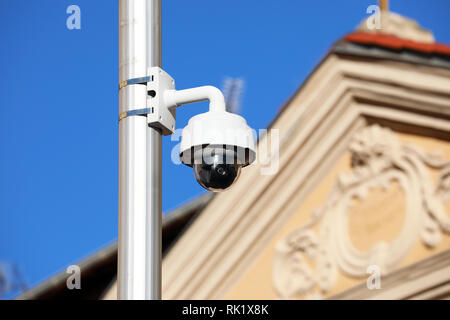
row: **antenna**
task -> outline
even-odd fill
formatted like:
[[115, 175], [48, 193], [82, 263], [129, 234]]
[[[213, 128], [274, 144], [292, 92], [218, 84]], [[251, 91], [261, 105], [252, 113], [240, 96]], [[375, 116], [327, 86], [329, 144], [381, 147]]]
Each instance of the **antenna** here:
[[27, 288], [27, 286], [21, 273], [19, 269], [16, 265], [10, 263], [0, 262], [0, 299], [6, 298], [15, 293], [20, 293], [24, 292]]
[[243, 79], [239, 78], [235, 78], [227, 77], [224, 82], [223, 89], [226, 105], [226, 111], [233, 113], [239, 113], [241, 106], [241, 102], [244, 86], [245, 83]]

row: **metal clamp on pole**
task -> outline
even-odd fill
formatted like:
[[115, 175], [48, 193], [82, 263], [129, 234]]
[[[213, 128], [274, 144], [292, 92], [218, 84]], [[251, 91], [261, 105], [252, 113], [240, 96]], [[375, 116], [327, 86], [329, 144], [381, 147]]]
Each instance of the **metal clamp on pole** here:
[[158, 67], [153, 67], [148, 69], [148, 76], [126, 80], [120, 83], [119, 88], [120, 95], [122, 95], [122, 91], [132, 90], [135, 86], [141, 86], [146, 88], [146, 94], [141, 87], [139, 91], [142, 91], [140, 97], [142, 98], [145, 93], [146, 97], [145, 107], [138, 107], [137, 105], [143, 106], [143, 101], [133, 106], [129, 106], [121, 105], [128, 111], [124, 111], [119, 114], [119, 121], [120, 121], [130, 116], [134, 116], [138, 115], [147, 116], [147, 121], [149, 126], [159, 129], [163, 135], [170, 135], [175, 131], [176, 111], [177, 105], [169, 105], [165, 98], [165, 93], [171, 91], [175, 92], [175, 82], [173, 78], [162, 69]]
[[[121, 112], [120, 111], [119, 117], [119, 121], [120, 121], [130, 116], [134, 116], [138, 115], [141, 116], [145, 116], [148, 114], [153, 112], [153, 109], [148, 107], [142, 108], [138, 108], [131, 106], [120, 105], [123, 109], [124, 107], [129, 110]], [[147, 77], [142, 77], [130, 79], [123, 81], [119, 84], [119, 95], [122, 89], [123, 90], [127, 90], [126, 87], [136, 85], [147, 86], [148, 82], [151, 82], [153, 77], [149, 76], [145, 76]], [[144, 94], [144, 92], [141, 93]]]
[[130, 116], [134, 116], [138, 115], [145, 116], [153, 112], [154, 111], [150, 108], [143, 108], [145, 109], [140, 109], [132, 110], [125, 112], [119, 114], [119, 121], [120, 121]]
[[119, 84], [119, 90], [129, 85], [137, 84], [141, 84], [145, 85], [149, 82], [152, 81], [151, 77], [147, 77], [149, 76], [145, 77], [142, 77], [138, 78], [130, 79], [123, 81]]
[[131, 116], [146, 116], [148, 114], [153, 112], [152, 108], [147, 105], [147, 96], [146, 83], [134, 83], [123, 86], [119, 91], [119, 99], [120, 103], [119, 114], [119, 122], [124, 119]]

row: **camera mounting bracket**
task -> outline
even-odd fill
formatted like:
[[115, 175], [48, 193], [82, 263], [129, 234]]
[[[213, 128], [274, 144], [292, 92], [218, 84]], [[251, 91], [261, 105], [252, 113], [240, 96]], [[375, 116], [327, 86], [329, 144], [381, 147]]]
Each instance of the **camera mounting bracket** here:
[[163, 135], [170, 135], [175, 131], [176, 113], [176, 106], [170, 106], [166, 101], [165, 96], [168, 91], [175, 91], [175, 82], [173, 78], [161, 68], [157, 67], [148, 68], [149, 81], [147, 84], [147, 106], [152, 112], [147, 114], [147, 122], [149, 126], [155, 127], [161, 130]]
[[135, 92], [133, 101], [130, 106], [122, 103], [124, 111], [119, 114], [119, 121], [130, 116], [146, 116], [148, 125], [160, 129], [163, 135], [172, 135], [175, 129], [176, 115], [176, 108], [181, 105], [210, 100], [210, 112], [226, 112], [225, 101], [223, 94], [220, 90], [212, 86], [205, 86], [182, 90], [175, 90], [175, 82], [173, 78], [162, 69], [158, 67], [153, 67], [148, 69], [147, 76], [134, 79], [130, 79], [121, 83], [119, 87], [121, 95], [125, 101], [130, 92]]
[[169, 135], [173, 133], [175, 129], [176, 113], [176, 108], [181, 105], [210, 100], [210, 112], [226, 111], [224, 96], [220, 90], [211, 86], [205, 86], [182, 90], [175, 90], [175, 82], [172, 77], [159, 67], [153, 67], [148, 69], [149, 81], [147, 84], [147, 106], [152, 112], [147, 114], [148, 125], [161, 129], [163, 135]]

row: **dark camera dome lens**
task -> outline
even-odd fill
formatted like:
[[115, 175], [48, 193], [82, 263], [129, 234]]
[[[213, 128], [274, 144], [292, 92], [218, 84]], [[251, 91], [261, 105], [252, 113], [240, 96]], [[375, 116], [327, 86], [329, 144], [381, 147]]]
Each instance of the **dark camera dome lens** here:
[[195, 177], [199, 184], [206, 189], [214, 192], [218, 192], [223, 191], [230, 187], [236, 180], [239, 177], [241, 169], [241, 165], [237, 164], [224, 164], [215, 162], [211, 164], [196, 164], [193, 166], [194, 172]]

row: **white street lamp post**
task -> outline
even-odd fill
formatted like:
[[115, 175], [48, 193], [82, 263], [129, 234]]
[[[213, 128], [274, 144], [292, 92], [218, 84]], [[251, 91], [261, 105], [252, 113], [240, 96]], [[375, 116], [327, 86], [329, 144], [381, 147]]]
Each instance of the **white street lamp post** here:
[[[160, 129], [148, 126], [146, 117], [138, 112], [119, 121], [119, 230], [118, 253], [118, 299], [161, 299], [161, 292], [161, 150], [162, 138]], [[119, 111], [121, 115], [130, 111], [147, 109], [147, 94], [146, 85], [135, 83], [123, 85], [125, 81], [146, 77], [148, 68], [153, 67], [161, 67], [161, 0], [119, 0], [120, 18], [120, 44], [119, 75], [121, 86], [119, 95], [120, 104]]]

